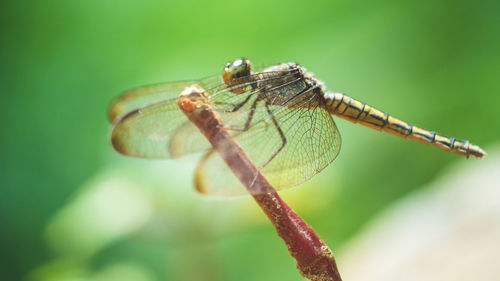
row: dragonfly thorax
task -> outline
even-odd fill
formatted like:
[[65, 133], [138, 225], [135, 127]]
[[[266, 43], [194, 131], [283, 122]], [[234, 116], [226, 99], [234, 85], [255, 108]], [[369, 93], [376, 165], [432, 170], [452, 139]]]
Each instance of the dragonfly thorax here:
[[324, 83], [318, 79], [314, 77], [314, 74], [310, 72], [305, 68], [299, 64], [294, 62], [290, 62], [286, 63], [283, 63], [271, 66], [264, 69], [263, 68], [263, 72], [273, 72], [288, 71], [297, 70], [297, 77], [301, 77], [306, 85], [306, 86], [311, 87], [317, 87], [322, 91], [326, 90], [325, 89]]
[[[324, 86], [322, 82], [314, 77], [312, 73], [309, 72], [298, 63], [291, 62], [274, 65], [263, 69], [262, 73], [276, 73], [284, 78], [277, 79], [270, 83], [267, 81], [258, 84], [258, 87], [262, 87], [267, 90], [261, 98], [264, 99], [268, 99], [272, 105], [282, 105], [288, 103], [289, 100], [296, 99], [296, 101], [292, 104], [301, 104], [298, 100], [311, 101], [316, 96], [321, 96]], [[304, 106], [307, 107], [317, 103], [313, 102], [303, 102]]]

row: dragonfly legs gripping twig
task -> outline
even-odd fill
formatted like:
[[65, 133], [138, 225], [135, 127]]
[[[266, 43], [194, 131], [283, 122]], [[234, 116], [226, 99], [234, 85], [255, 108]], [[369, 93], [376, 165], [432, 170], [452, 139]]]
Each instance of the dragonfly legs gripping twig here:
[[[242, 107], [249, 101], [252, 96], [253, 95], [249, 95], [245, 100], [238, 104], [234, 105], [234, 107], [228, 110], [222, 109], [213, 109], [217, 112], [221, 112], [230, 113], [238, 111], [241, 107]], [[218, 104], [217, 102], [214, 104]], [[222, 104], [224, 104], [223, 102]]]
[[[226, 129], [227, 130], [237, 131], [241, 131], [243, 132], [248, 130], [250, 126], [250, 124], [253, 118], [259, 99], [256, 99], [252, 104], [251, 108], [250, 109], [245, 122], [242, 128], [235, 127], [231, 126], [226, 126], [225, 124], [222, 128]], [[235, 112], [239, 109], [246, 103], [248, 102], [249, 98], [246, 99], [246, 100], [241, 103], [237, 105], [232, 109], [227, 111], [222, 111], [224, 112], [228, 112], [230, 113]]]
[[271, 119], [281, 138], [282, 142], [281, 146], [276, 150], [274, 152], [269, 159], [264, 162], [259, 169], [259, 171], [266, 166], [269, 162], [273, 160], [277, 155], [285, 146], [287, 142], [287, 140], [273, 113], [272, 112], [269, 107], [270, 103], [266, 102], [265, 106], [268, 113]]
[[[271, 103], [268, 101], [266, 101], [265, 106], [268, 114], [279, 134], [281, 138], [282, 142], [281, 146], [276, 150], [273, 153], [264, 163], [260, 166], [259, 171], [263, 169], [267, 164], [273, 160], [276, 156], [285, 146], [287, 142], [286, 138], [273, 113], [269, 107]], [[243, 128], [237, 128], [229, 126], [223, 128], [228, 130], [239, 131], [246, 131], [249, 129], [251, 121], [252, 121], [257, 104], [261, 100], [257, 99], [253, 102]], [[244, 103], [248, 102], [248, 98], [241, 103], [237, 105], [231, 110], [226, 112], [234, 112], [241, 108]]]
[[[259, 172], [276, 157], [285, 146], [287, 142], [286, 138], [273, 113], [269, 107], [272, 103], [268, 100], [266, 100], [265, 106], [270, 118], [278, 132], [281, 138], [282, 142], [281, 146], [273, 152], [273, 153], [258, 169]], [[229, 126], [222, 127], [227, 130], [239, 131], [243, 132], [249, 130], [251, 122], [255, 113], [257, 105], [260, 100], [259, 97], [253, 101], [245, 122], [242, 128], [240, 128]], [[237, 111], [243, 107], [249, 101], [251, 96], [248, 96], [245, 100], [238, 104], [236, 104], [232, 109], [226, 110], [216, 109], [216, 111], [221, 112], [233, 113]], [[257, 177], [257, 174], [252, 181], [252, 185], [253, 185]]]

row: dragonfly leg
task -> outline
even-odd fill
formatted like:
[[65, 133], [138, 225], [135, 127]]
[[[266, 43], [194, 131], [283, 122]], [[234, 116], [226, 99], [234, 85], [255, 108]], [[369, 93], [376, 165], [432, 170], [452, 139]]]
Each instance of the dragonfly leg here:
[[[242, 107], [249, 101], [252, 96], [250, 94], [245, 100], [240, 103], [235, 105], [234, 104], [230, 104], [234, 106], [234, 107], [228, 110], [224, 109], [217, 109], [216, 107], [215, 111], [218, 112], [232, 113], [237, 111]], [[225, 104], [223, 103], [214, 103], [217, 104]]]
[[287, 142], [287, 140], [282, 130], [269, 107], [269, 103], [267, 103], [267, 101], [265, 106], [267, 111], [270, 116], [273, 123], [279, 134], [281, 138], [282, 142], [281, 146], [275, 151], [273, 153], [270, 158], [263, 163], [258, 170], [262, 170], [268, 163], [272, 161], [285, 146]]
[[[267, 101], [265, 105], [267, 111], [271, 118], [271, 119], [277, 130], [280, 135], [282, 142], [281, 146], [275, 151], [273, 153], [258, 169], [259, 172], [269, 163], [274, 159], [285, 146], [287, 142], [287, 140], [281, 128], [277, 122], [272, 112], [269, 107], [269, 103]], [[250, 186], [253, 186], [257, 178], [258, 173], [256, 173], [252, 181]]]
[[[249, 113], [245, 122], [243, 126], [243, 128], [240, 128], [228, 126], [223, 126], [222, 128], [229, 130], [236, 131], [246, 131], [249, 129], [251, 121], [252, 121], [259, 99], [256, 99], [252, 104], [251, 109], [250, 107]], [[245, 104], [247, 102], [249, 98], [247, 98], [245, 102], [244, 100]]]

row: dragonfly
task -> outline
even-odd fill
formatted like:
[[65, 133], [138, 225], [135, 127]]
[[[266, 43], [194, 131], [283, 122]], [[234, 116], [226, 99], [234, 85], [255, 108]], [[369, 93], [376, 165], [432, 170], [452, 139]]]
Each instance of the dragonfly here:
[[354, 123], [433, 146], [454, 153], [470, 157], [482, 158], [486, 156], [485, 151], [467, 141], [445, 136], [413, 125], [365, 103], [341, 93], [327, 91], [325, 85], [298, 63], [281, 63], [253, 72], [251, 62], [243, 57], [227, 63], [221, 74], [198, 80], [150, 85], [127, 91], [113, 101], [107, 114], [112, 125], [111, 142], [116, 151], [125, 155], [143, 158], [177, 158], [187, 154], [205, 152], [195, 171], [195, 189], [204, 194], [226, 196], [239, 195], [248, 192], [231, 172], [206, 139], [179, 109], [176, 101], [179, 94], [185, 89], [194, 85], [202, 88], [217, 113], [223, 121], [223, 129], [228, 131], [242, 147], [252, 161], [275, 189], [280, 190], [293, 187], [307, 181], [336, 159], [341, 147], [341, 136], [332, 117], [334, 115]]

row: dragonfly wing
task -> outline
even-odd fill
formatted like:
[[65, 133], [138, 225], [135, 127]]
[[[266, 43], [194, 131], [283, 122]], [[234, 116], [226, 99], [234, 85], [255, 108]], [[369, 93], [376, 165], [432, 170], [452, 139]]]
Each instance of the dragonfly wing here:
[[235, 175], [229, 168], [224, 161], [215, 150], [210, 149], [198, 163], [195, 172], [195, 187], [197, 191], [203, 194], [213, 196], [220, 197], [241, 196], [249, 193], [248, 192]]
[[186, 81], [170, 83], [163, 83], [139, 87], [125, 92], [113, 101], [108, 111], [108, 117], [112, 124], [128, 113], [143, 107], [160, 102], [176, 98], [185, 88], [194, 84], [198, 84], [203, 88], [208, 89], [222, 82], [219, 76], [213, 76], [197, 81]]
[[[114, 147], [120, 153], [130, 156], [145, 158], [168, 158], [180, 156], [192, 152], [200, 151], [210, 147], [208, 142], [199, 131], [194, 129], [194, 125], [191, 124], [179, 109], [175, 99], [150, 105], [131, 112], [115, 123], [111, 135], [111, 140]], [[188, 146], [181, 146], [183, 151], [175, 151], [179, 146], [178, 141], [181, 137], [189, 140], [198, 145], [187, 150]], [[175, 139], [177, 142], [170, 142]], [[177, 138], [176, 134], [181, 134]], [[190, 125], [193, 129], [189, 129]]]
[[[308, 180], [321, 171], [337, 157], [341, 147], [341, 136], [331, 116], [327, 111], [320, 107], [313, 107], [315, 108], [284, 109], [276, 115], [280, 126], [283, 131], [286, 138], [286, 144], [282, 151], [278, 153], [276, 157], [263, 168], [262, 172], [275, 188], [279, 190], [290, 188], [300, 184]], [[258, 151], [250, 151], [250, 155], [259, 155]], [[261, 155], [258, 163], [265, 161]], [[275, 137], [275, 142], [277, 142], [277, 137]], [[275, 148], [276, 144], [272, 146]]]
[[[212, 87], [221, 78], [212, 77], [197, 81], [182, 82], [153, 85], [139, 88], [127, 92], [114, 101], [109, 110], [109, 117], [113, 124], [111, 139], [114, 148], [119, 152], [126, 155], [145, 158], [164, 158], [177, 157], [189, 153], [201, 151], [210, 147], [209, 143], [187, 119], [177, 106], [176, 98], [186, 87], [197, 84], [203, 87]], [[189, 140], [185, 142], [178, 142], [182, 139]]]
[[[328, 112], [319, 106], [319, 96], [307, 100], [299, 99], [285, 106], [270, 106], [270, 110], [273, 114], [257, 120], [246, 132], [236, 133], [235, 137], [257, 168], [262, 167], [262, 172], [274, 188], [278, 190], [289, 188], [302, 183], [318, 173], [336, 158], [341, 146], [341, 137], [333, 120]], [[198, 190], [203, 193], [225, 196], [238, 195], [247, 193], [246, 189], [240, 184], [230, 170], [216, 153], [209, 152], [200, 163], [197, 168], [196, 176], [196, 185]], [[274, 116], [286, 139], [286, 145], [271, 161], [266, 163], [274, 153], [279, 150], [283, 143], [282, 138], [272, 120]]]

